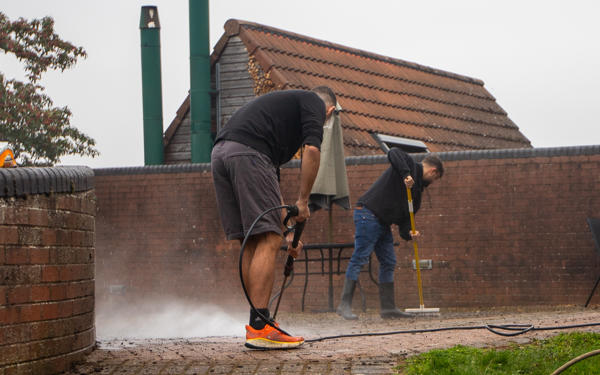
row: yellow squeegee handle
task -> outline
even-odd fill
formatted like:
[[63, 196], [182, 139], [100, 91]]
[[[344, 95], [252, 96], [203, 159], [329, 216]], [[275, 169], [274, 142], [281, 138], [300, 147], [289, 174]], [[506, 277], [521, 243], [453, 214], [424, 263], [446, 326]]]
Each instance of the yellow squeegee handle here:
[[[417, 272], [418, 289], [420, 305], [421, 309], [424, 306], [421, 277], [419, 256], [418, 253], [418, 247], [416, 239], [413, 238], [412, 240], [414, 248], [416, 268]], [[406, 190], [407, 192], [409, 212], [412, 232], [416, 232], [416, 228], [414, 216], [413, 202], [412, 198], [411, 189], [407, 188]]]

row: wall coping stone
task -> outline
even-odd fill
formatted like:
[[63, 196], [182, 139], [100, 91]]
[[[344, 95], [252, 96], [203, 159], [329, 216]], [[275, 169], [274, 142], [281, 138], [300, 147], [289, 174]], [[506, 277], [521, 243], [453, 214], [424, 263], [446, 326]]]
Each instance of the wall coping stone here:
[[[499, 149], [481, 150], [473, 150], [455, 151], [431, 153], [416, 153], [410, 154], [416, 161], [420, 161], [429, 155], [434, 155], [445, 161], [477, 160], [490, 159], [513, 159], [543, 157], [576, 156], [600, 154], [600, 145], [592, 145], [590, 146], [580, 146], [558, 147], [536, 148]], [[355, 156], [346, 158], [346, 165], [380, 164], [388, 162], [386, 155], [375, 155], [371, 156]]]
[[84, 166], [58, 166], [56, 167], [32, 167], [0, 168], [0, 198], [17, 197], [35, 194], [66, 193], [71, 193], [92, 190], [94, 187], [94, 173], [91, 168]]
[[105, 168], [95, 169], [93, 170], [96, 176], [116, 175], [126, 175], [149, 174], [181, 173], [202, 172], [211, 171], [210, 163], [183, 163], [179, 164], [154, 165], [148, 166], [131, 166], [127, 167]]
[[[421, 161], [426, 155], [434, 155], [445, 161], [522, 158], [545, 157], [571, 156], [592, 155], [600, 154], [600, 145], [591, 145], [587, 146], [580, 146], [533, 148], [503, 149], [475, 150], [455, 151], [432, 153], [415, 153], [410, 155], [417, 161]], [[211, 170], [210, 163], [184, 163], [180, 164], [111, 168], [93, 169], [95, 176], [120, 175], [154, 174], [175, 173], [207, 172]], [[386, 155], [370, 155], [366, 156], [350, 156], [345, 158], [346, 165], [359, 165], [384, 164], [388, 163]], [[300, 164], [300, 160], [293, 160], [281, 166], [284, 168], [298, 168]]]

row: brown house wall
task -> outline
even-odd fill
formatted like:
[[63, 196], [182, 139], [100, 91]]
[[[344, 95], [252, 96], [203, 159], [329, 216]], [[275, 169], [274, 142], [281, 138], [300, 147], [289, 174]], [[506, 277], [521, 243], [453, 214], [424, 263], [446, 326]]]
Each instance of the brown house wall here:
[[[419, 243], [421, 259], [432, 259], [433, 269], [422, 271], [425, 305], [446, 308], [488, 308], [514, 306], [583, 304], [595, 280], [599, 262], [585, 217], [600, 216], [600, 154], [589, 155], [446, 161], [446, 174], [442, 180], [429, 188], [417, 217], [417, 225], [423, 236]], [[159, 173], [125, 174], [97, 173], [95, 182], [98, 200], [97, 233], [97, 303], [99, 307], [124, 300], [176, 298], [226, 306], [246, 308], [237, 273], [239, 249], [238, 243], [225, 241], [217, 213], [210, 171], [198, 170], [172, 174], [169, 169], [159, 169]], [[412, 269], [413, 247], [398, 238], [396, 229], [393, 233], [400, 244], [397, 248], [396, 297], [399, 307], [418, 307], [416, 272]], [[389, 165], [383, 163], [347, 166], [352, 203], [356, 200]], [[310, 275], [304, 303], [307, 311], [327, 309], [328, 276]], [[335, 207], [333, 211], [333, 243], [353, 242], [352, 212]], [[328, 240], [328, 211], [320, 211], [313, 214], [303, 236], [305, 243], [322, 243]], [[304, 276], [296, 276], [283, 298], [281, 310], [298, 310], [301, 306]], [[293, 202], [297, 192], [298, 168], [284, 168], [282, 172], [282, 191], [286, 202]], [[366, 271], [360, 278], [368, 308], [378, 308], [377, 289]], [[338, 303], [346, 261], [342, 259], [341, 274], [333, 276], [334, 304]], [[310, 261], [309, 271], [317, 274], [328, 267], [319, 261]], [[278, 269], [275, 286], [279, 288], [282, 266]], [[310, 258], [321, 259], [319, 251], [311, 251]], [[378, 265], [374, 259], [372, 272], [376, 279]], [[296, 270], [304, 271], [304, 264], [297, 263]], [[344, 250], [342, 258], [349, 256], [352, 250]], [[283, 251], [279, 259], [282, 265], [285, 257]], [[357, 308], [361, 299], [355, 298]]]

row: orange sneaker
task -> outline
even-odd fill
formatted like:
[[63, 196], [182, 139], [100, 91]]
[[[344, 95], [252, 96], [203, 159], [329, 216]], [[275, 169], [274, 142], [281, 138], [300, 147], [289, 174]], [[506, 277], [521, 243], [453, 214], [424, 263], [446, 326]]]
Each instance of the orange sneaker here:
[[[245, 346], [254, 349], [287, 349], [299, 347], [304, 343], [304, 338], [299, 336], [290, 336], [281, 332], [267, 324], [263, 329], [257, 330], [246, 324], [246, 341]], [[277, 323], [274, 324], [279, 327]]]

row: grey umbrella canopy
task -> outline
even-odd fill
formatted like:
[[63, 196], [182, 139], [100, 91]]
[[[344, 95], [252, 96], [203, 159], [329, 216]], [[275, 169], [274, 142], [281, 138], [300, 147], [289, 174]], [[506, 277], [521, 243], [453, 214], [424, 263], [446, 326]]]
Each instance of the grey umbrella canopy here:
[[[345, 209], [350, 209], [350, 202], [344, 152], [343, 138], [339, 111], [343, 108], [336, 102], [336, 110], [324, 126], [324, 132], [321, 147], [320, 167], [309, 198], [309, 206], [312, 212], [322, 208], [328, 210], [328, 242], [333, 246], [333, 226], [332, 211], [334, 202]], [[328, 251], [329, 275], [328, 302], [328, 311], [332, 312], [335, 311], [333, 307], [333, 252], [331, 246]]]
[[345, 209], [350, 209], [350, 204], [348, 183], [345, 162], [343, 139], [341, 124], [339, 113], [341, 106], [337, 102], [336, 110], [324, 126], [323, 140], [321, 146], [320, 167], [309, 198], [309, 206], [312, 212], [321, 208], [330, 209], [334, 203]]

